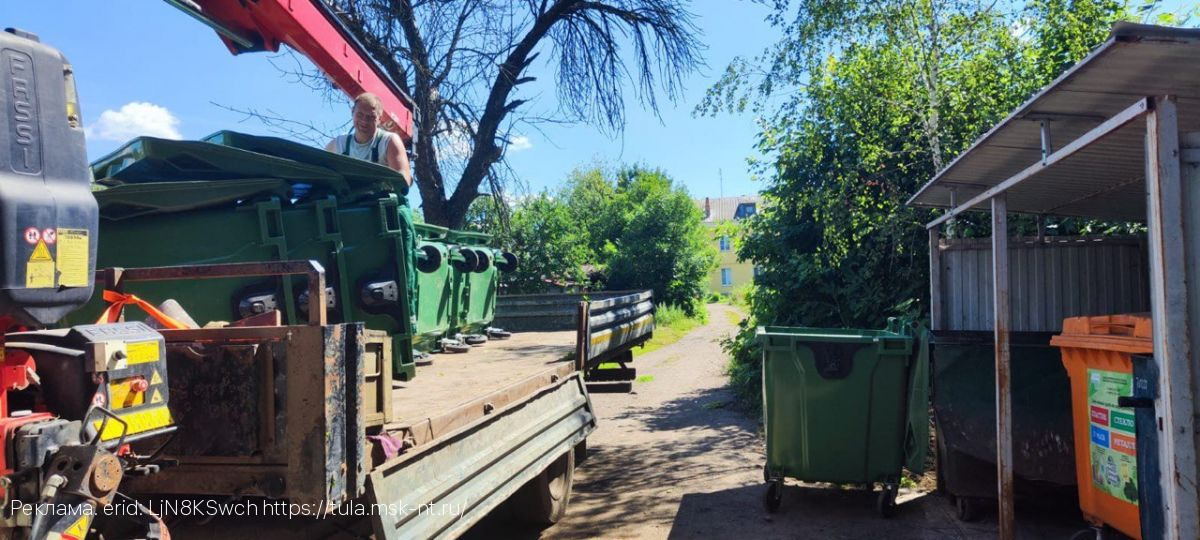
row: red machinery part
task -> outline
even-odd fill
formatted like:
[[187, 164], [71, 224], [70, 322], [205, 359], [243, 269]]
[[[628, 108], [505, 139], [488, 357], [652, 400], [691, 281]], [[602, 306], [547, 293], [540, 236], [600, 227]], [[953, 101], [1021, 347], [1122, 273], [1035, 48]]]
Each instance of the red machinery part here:
[[262, 50], [277, 51], [282, 42], [307, 57], [331, 79], [336, 86], [351, 97], [369, 91], [381, 99], [384, 109], [383, 127], [399, 134], [406, 141], [411, 141], [413, 134], [413, 102], [370, 57], [362, 46], [321, 0], [258, 0], [251, 2], [239, 0], [167, 0], [172, 4], [216, 30], [233, 54]]

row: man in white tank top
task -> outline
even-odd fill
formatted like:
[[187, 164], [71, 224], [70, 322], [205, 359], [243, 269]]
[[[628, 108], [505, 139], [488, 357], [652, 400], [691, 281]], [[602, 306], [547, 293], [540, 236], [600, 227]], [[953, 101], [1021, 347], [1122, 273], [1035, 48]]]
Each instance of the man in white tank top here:
[[382, 103], [378, 97], [370, 93], [363, 93], [355, 98], [352, 110], [353, 129], [351, 134], [338, 136], [326, 145], [326, 151], [350, 156], [383, 165], [399, 172], [404, 176], [408, 186], [412, 186], [412, 177], [409, 163], [403, 141], [398, 135], [379, 128], [378, 124], [383, 112]]
[[411, 209], [406, 196], [412, 184], [412, 174], [403, 142], [398, 135], [379, 128], [378, 124], [383, 112], [382, 102], [372, 93], [363, 93], [355, 98], [352, 110], [353, 129], [350, 134], [338, 136], [327, 144], [326, 150], [386, 166], [401, 173], [406, 182], [406, 186], [396, 186], [401, 204], [397, 210], [403, 246], [397, 255], [403, 259], [402, 274], [398, 276], [403, 283], [407, 294], [406, 311], [409, 327], [406, 333], [414, 333], [417, 326], [416, 255], [416, 237]]

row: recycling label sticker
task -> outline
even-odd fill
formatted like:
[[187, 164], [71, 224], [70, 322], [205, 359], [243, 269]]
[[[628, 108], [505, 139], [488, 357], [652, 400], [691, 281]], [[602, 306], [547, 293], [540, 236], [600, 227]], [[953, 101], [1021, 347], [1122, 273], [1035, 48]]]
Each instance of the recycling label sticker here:
[[1091, 473], [1093, 484], [1101, 491], [1113, 497], [1138, 506], [1138, 490], [1135, 417], [1130, 409], [1117, 407], [1118, 397], [1131, 395], [1132, 386], [1132, 374], [1112, 371], [1088, 369], [1088, 404], [1090, 435], [1089, 445], [1091, 462]]
[[55, 262], [46, 243], [43, 239], [39, 239], [36, 244], [32, 253], [26, 265], [25, 288], [55, 288], [55, 277], [56, 271]]

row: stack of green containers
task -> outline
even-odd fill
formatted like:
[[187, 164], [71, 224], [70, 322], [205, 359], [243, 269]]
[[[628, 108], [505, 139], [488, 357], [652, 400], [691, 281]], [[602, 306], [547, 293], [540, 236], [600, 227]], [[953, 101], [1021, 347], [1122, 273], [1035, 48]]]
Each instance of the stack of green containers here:
[[[303, 259], [317, 260], [326, 270], [331, 322], [357, 321], [393, 335], [393, 374], [404, 381], [416, 375], [412, 358], [413, 308], [405, 282], [418, 267], [410, 247], [415, 240], [405, 197], [407, 186], [400, 174], [383, 167], [276, 138], [221, 132], [208, 138], [215, 143], [138, 138], [93, 165], [94, 176], [108, 189], [94, 192], [102, 210], [97, 268], [189, 265]], [[190, 281], [184, 287], [178, 282], [131, 283], [125, 290], [155, 302], [174, 297], [196, 322], [231, 321], [278, 308], [289, 325], [306, 321], [303, 277]], [[93, 321], [102, 308], [98, 290], [92, 305], [76, 314], [70, 324]], [[424, 263], [435, 250], [422, 250]]]
[[[487, 333], [490, 324], [494, 318], [500, 272], [511, 272], [518, 264], [514, 255], [491, 247], [492, 237], [482, 233], [452, 230], [425, 224], [417, 224], [418, 244], [423, 259], [417, 263], [422, 272], [418, 276], [418, 295], [416, 348], [420, 351], [449, 350], [445, 345], [454, 344], [454, 350], [462, 352], [464, 345], [453, 338], [462, 334], [477, 336]], [[444, 263], [434, 271], [431, 263], [429, 270], [422, 266], [424, 259], [432, 260], [439, 256]], [[434, 250], [440, 253], [436, 256], [431, 255]]]

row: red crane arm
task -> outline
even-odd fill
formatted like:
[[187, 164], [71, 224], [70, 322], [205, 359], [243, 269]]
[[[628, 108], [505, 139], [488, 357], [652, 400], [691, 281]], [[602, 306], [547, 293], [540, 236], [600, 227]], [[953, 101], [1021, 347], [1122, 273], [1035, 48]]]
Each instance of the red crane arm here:
[[171, 4], [216, 30], [232, 54], [259, 51], [277, 51], [282, 42], [308, 58], [331, 79], [334, 85], [350, 96], [370, 91], [381, 99], [384, 109], [382, 123], [384, 128], [397, 133], [407, 142], [412, 141], [414, 117], [413, 101], [369, 56], [362, 45], [322, 0], [166, 0]]

